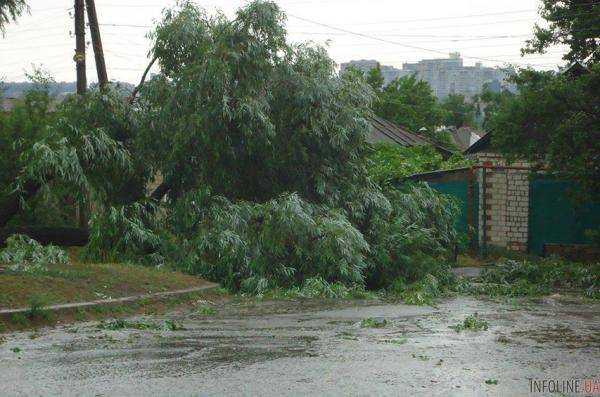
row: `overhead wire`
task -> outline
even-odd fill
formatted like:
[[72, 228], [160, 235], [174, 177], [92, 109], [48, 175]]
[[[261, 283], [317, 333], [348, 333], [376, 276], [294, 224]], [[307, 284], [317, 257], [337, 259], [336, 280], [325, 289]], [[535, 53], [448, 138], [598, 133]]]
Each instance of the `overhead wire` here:
[[[306, 35], [325, 36], [329, 35], [361, 37], [365, 39], [402, 47], [416, 51], [423, 51], [447, 56], [448, 52], [438, 48], [430, 48], [419, 46], [414, 44], [433, 42], [443, 42], [454, 43], [453, 47], [459, 47], [463, 49], [509, 46], [513, 44], [497, 44], [466, 47], [460, 47], [461, 42], [476, 41], [500, 40], [514, 38], [530, 37], [531, 34], [466, 35], [464, 34], [446, 35], [403, 33], [388, 30], [377, 34], [360, 32], [316, 21], [293, 14], [287, 13], [292, 18], [313, 25], [317, 25], [333, 31], [331, 32], [312, 32], [306, 31], [298, 32], [290, 31], [290, 35]], [[494, 16], [519, 14], [536, 11], [532, 9], [524, 9], [487, 13], [400, 20], [358, 23], [352, 25], [399, 24], [460, 19], [481, 18]], [[485, 25], [532, 21], [530, 20], [509, 19], [511, 20], [491, 21], [484, 23], [469, 23], [453, 26], [442, 26], [411, 28], [411, 31], [422, 29], [436, 29], [456, 27], [465, 28]], [[98, 8], [109, 7], [133, 8], [166, 6], [162, 4], [105, 4], [99, 3]], [[495, 57], [464, 55], [463, 58], [498, 63], [506, 63], [506, 59], [497, 59], [506, 56], [512, 57], [514, 55], [504, 55]], [[10, 31], [8, 35], [39, 31], [50, 31], [58, 29], [64, 29], [64, 27], [37, 27]], [[102, 23], [101, 26], [110, 27], [139, 28], [150, 29], [153, 25], [143, 24]], [[117, 51], [106, 50], [104, 51], [122, 59], [147, 59], [147, 56], [130, 53], [121, 53]], [[135, 35], [115, 34], [105, 31], [102, 35], [111, 36], [118, 36], [123, 40], [134, 46], [147, 46], [147, 43], [136, 42], [129, 39]], [[385, 37], [412, 38], [434, 38], [440, 40], [422, 41], [412, 41], [408, 43], [389, 39]], [[4, 52], [29, 50], [40, 47], [36, 46], [19, 47], [3, 49], [2, 47], [5, 43], [0, 42], [0, 49]], [[45, 9], [33, 9], [32, 13], [58, 10], [67, 11], [73, 8], [57, 7], [52, 7]], [[53, 35], [35, 36], [29, 40], [34, 40], [49, 37], [58, 37], [63, 33], [51, 34]], [[68, 44], [49, 44], [43, 46], [55, 48], [66, 46]], [[127, 44], [109, 41], [113, 45], [119, 46]], [[294, 4], [289, 2], [282, 4], [284, 6]], [[600, 4], [600, 0], [589, 4]], [[533, 65], [528, 62], [524, 65]]]
[[[290, 14], [287, 14], [296, 19], [300, 20], [324, 27], [326, 27], [333, 30], [340, 31], [357, 36], [386, 43], [428, 52], [447, 56], [449, 54], [444, 51], [422, 47], [381, 38], [379, 37], [357, 32], [327, 24]], [[463, 58], [472, 59], [491, 62], [501, 63], [505, 62], [498, 60], [489, 58], [470, 56], [463, 56]]]

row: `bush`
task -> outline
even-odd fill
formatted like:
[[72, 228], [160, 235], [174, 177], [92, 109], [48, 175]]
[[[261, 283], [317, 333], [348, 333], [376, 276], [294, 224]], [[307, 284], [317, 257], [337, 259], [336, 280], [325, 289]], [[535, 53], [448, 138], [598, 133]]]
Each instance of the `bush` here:
[[47, 271], [49, 266], [59, 264], [65, 264], [69, 262], [68, 254], [61, 248], [51, 245], [43, 246], [38, 242], [24, 235], [16, 234], [9, 237], [6, 241], [6, 248], [0, 251], [0, 262], [8, 263], [10, 271], [21, 273], [35, 273]]
[[[220, 282], [229, 289], [258, 293], [262, 293], [271, 288], [300, 286], [308, 279], [319, 276], [328, 282], [339, 282], [350, 284], [363, 282], [363, 271], [366, 266], [365, 256], [369, 248], [361, 233], [339, 212], [305, 202], [297, 194], [286, 194], [263, 204], [243, 202], [233, 203], [219, 197], [212, 198], [212, 204], [187, 215], [195, 218], [192, 228], [188, 219], [186, 229], [195, 233], [193, 238], [185, 240], [187, 259], [183, 258], [188, 271]], [[189, 204], [180, 206], [191, 208]]]

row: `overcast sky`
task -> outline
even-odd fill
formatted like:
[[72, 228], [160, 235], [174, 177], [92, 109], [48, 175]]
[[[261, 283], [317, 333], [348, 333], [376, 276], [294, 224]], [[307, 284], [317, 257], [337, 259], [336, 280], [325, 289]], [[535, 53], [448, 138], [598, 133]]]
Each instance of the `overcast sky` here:
[[[560, 59], [564, 49], [552, 47], [546, 55], [519, 56], [522, 44], [531, 34], [534, 23], [539, 20], [537, 13], [540, 0], [507, 0], [499, 1], [477, 0], [277, 0], [278, 4], [288, 13], [288, 28], [290, 41], [311, 41], [327, 45], [332, 58], [339, 63], [354, 59], [377, 59], [383, 64], [401, 67], [403, 62], [413, 62], [421, 59], [447, 57], [448, 53], [456, 51], [462, 54], [467, 65], [480, 62], [488, 66], [499, 66], [509, 63], [541, 69], [553, 69], [565, 63]], [[32, 70], [32, 65], [42, 66], [59, 81], [73, 81], [75, 77], [73, 60], [74, 46], [72, 12], [73, 0], [30, 0], [31, 14], [20, 18], [18, 23], [9, 25], [5, 36], [0, 38], [0, 77], [8, 81], [25, 81], [25, 72]], [[171, 0], [96, 0], [105, 52], [109, 79], [137, 83], [147, 63], [147, 55], [150, 45], [145, 35], [155, 20], [160, 17], [162, 9], [173, 4]], [[230, 16], [247, 1], [241, 0], [210, 0], [197, 2], [211, 12], [220, 9]], [[93, 58], [88, 56], [88, 81], [96, 81]]]

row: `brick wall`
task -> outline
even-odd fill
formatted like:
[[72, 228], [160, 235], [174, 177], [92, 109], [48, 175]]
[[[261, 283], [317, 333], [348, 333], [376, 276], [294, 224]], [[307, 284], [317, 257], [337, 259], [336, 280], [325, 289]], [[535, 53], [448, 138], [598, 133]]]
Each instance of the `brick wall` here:
[[482, 152], [474, 155], [478, 165], [487, 167], [477, 169], [477, 180], [479, 188], [479, 246], [494, 246], [516, 251], [526, 251], [528, 246], [529, 196], [529, 169], [515, 169], [510, 167], [523, 167], [528, 168], [528, 163], [520, 161], [512, 163], [507, 167], [506, 161], [499, 154]]

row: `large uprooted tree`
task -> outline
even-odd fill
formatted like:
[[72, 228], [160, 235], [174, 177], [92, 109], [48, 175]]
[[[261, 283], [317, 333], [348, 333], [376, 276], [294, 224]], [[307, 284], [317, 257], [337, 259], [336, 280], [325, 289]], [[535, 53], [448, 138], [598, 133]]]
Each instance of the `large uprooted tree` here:
[[[339, 76], [324, 49], [305, 44], [292, 45], [287, 42], [283, 14], [274, 3], [257, 1], [240, 10], [232, 20], [222, 15], [210, 16], [190, 2], [183, 2], [176, 10], [167, 10], [153, 33], [153, 55], [162, 70], [139, 88], [131, 99], [116, 86], [101, 92], [93, 90], [83, 98], [72, 97], [51, 113], [47, 94], [32, 92], [14, 113], [0, 120], [0, 140], [16, 143], [9, 153], [17, 161], [2, 177], [0, 227], [23, 225], [35, 211], [48, 212], [45, 203], [55, 203], [49, 219], [73, 219], [64, 213], [74, 202], [91, 206], [92, 212], [86, 256], [92, 260], [129, 260], [138, 262], [171, 263], [218, 281], [231, 288], [259, 292], [271, 287], [301, 285], [309, 279], [372, 286], [386, 286], [399, 276], [413, 280], [435, 271], [457, 241], [453, 225], [456, 208], [449, 200], [424, 187], [384, 191], [367, 175], [369, 113], [372, 91], [362, 76], [352, 73]], [[35, 111], [43, 120], [37, 125], [28, 125]], [[15, 131], [26, 124], [26, 134]], [[42, 101], [37, 108], [30, 103], [34, 100]]]

